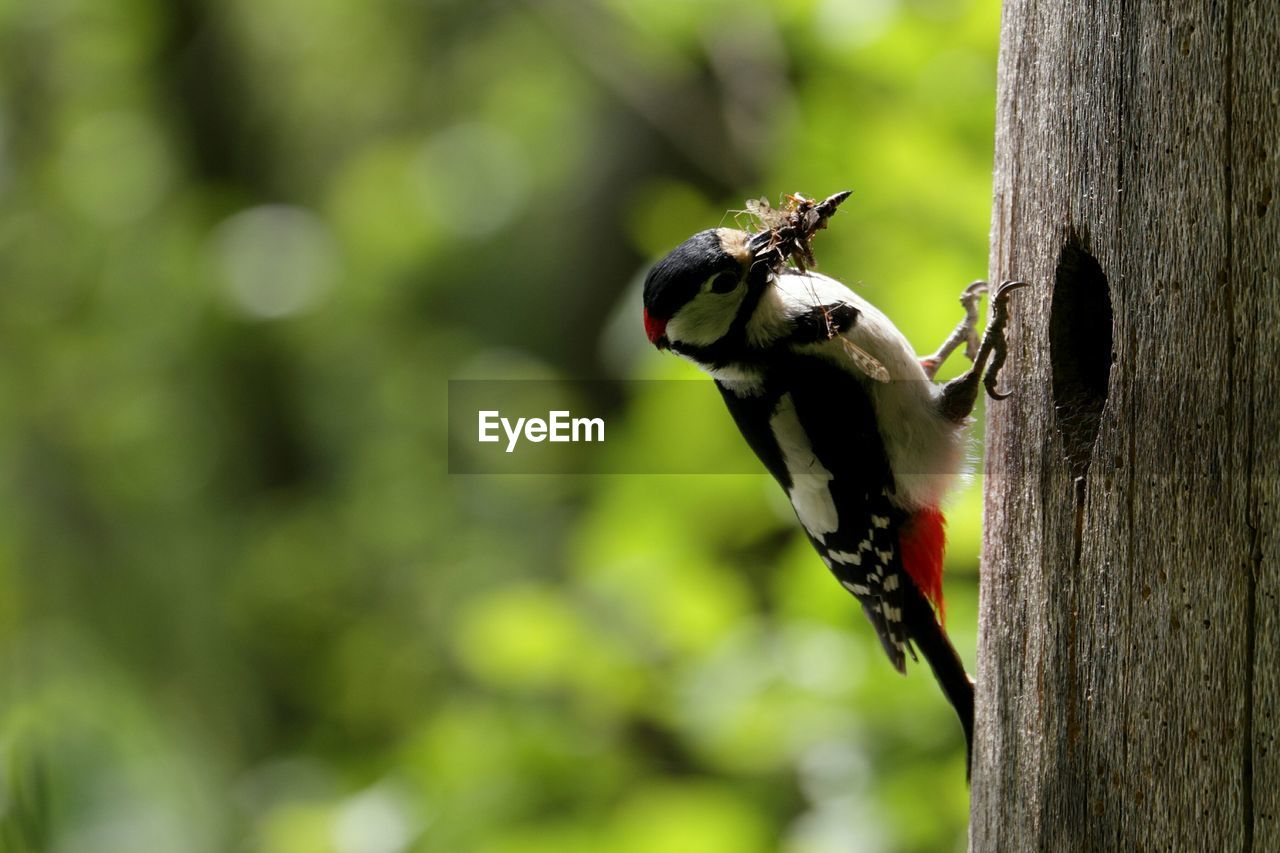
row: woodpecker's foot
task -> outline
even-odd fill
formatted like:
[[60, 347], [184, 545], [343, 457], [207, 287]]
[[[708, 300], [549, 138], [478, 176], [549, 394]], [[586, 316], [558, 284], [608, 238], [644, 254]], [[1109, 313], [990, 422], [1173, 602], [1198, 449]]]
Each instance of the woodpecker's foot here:
[[[976, 401], [980, 381], [993, 400], [1005, 399], [1008, 395], [997, 390], [999, 372], [1007, 357], [1007, 346], [1005, 332], [1009, 317], [1008, 303], [1011, 292], [1028, 285], [1021, 281], [1005, 281], [998, 289], [991, 301], [993, 316], [984, 335], [972, 367], [962, 376], [944, 385], [939, 405], [941, 413], [950, 420], [961, 421], [970, 414]], [[990, 369], [985, 369], [989, 357], [991, 361]]]
[[979, 351], [979, 363], [974, 365], [980, 367], [980, 363], [985, 360], [985, 351], [989, 347], [991, 358], [991, 365], [984, 376], [984, 385], [988, 394], [992, 399], [999, 400], [1007, 398], [1011, 392], [1002, 394], [996, 390], [999, 372], [1007, 357], [1007, 344], [1005, 332], [1009, 317], [1009, 296], [1013, 291], [1029, 286], [1023, 281], [1008, 280], [1003, 282], [992, 300], [993, 318], [984, 336], [983, 343]]
[[981, 296], [989, 289], [986, 281], [974, 281], [962, 293], [959, 300], [965, 312], [965, 316], [934, 354], [919, 361], [928, 378], [933, 379], [937, 371], [950, 355], [961, 343], [965, 343], [965, 356], [972, 362], [976, 359], [980, 346], [977, 332], [978, 306]]

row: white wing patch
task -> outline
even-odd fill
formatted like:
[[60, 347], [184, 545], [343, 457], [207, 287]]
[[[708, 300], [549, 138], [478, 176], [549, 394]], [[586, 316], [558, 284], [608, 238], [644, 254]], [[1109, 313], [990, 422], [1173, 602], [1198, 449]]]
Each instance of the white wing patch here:
[[833, 475], [816, 457], [807, 435], [800, 423], [791, 396], [785, 393], [780, 399], [770, 421], [771, 430], [782, 454], [791, 483], [788, 495], [799, 520], [809, 534], [820, 542], [824, 542], [826, 534], [833, 532], [839, 527], [838, 515], [829, 487]]

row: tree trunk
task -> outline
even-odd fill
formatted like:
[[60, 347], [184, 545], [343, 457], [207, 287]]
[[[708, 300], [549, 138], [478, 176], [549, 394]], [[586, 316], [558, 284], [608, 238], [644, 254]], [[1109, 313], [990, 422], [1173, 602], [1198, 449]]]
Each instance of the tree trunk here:
[[1007, 0], [1002, 27], [991, 264], [993, 279], [1018, 277], [1033, 284], [1014, 295], [1007, 401], [991, 405], [970, 840], [972, 850], [1280, 850], [1280, 257], [1280, 14], [1276, 0], [1140, 3], [1117, 0]]

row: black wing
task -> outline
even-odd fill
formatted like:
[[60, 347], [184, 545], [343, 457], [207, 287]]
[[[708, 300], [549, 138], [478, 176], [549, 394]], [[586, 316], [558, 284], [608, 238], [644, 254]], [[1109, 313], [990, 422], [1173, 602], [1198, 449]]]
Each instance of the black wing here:
[[902, 568], [898, 537], [905, 515], [888, 500], [895, 487], [869, 394], [857, 377], [819, 356], [792, 355], [779, 359], [756, 396], [741, 396], [733, 389], [717, 383], [729, 409], [744, 437], [768, 470], [790, 494], [793, 486], [784, 455], [773, 432], [772, 421], [785, 397], [789, 399], [818, 463], [832, 475], [828, 486], [838, 522], [834, 530], [806, 530], [813, 545], [841, 584], [859, 600], [894, 667], [901, 671], [905, 669], [905, 655], [911, 651], [904, 622], [904, 596], [915, 591]]

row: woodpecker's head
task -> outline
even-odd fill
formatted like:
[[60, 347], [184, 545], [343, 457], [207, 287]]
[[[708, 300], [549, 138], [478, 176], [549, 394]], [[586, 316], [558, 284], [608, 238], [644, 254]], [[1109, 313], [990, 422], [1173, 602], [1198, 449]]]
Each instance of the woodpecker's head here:
[[720, 340], [729, 330], [748, 292], [753, 253], [749, 246], [751, 237], [743, 231], [721, 228], [700, 232], [686, 240], [655, 265], [646, 278], [644, 289], [644, 324], [649, 340], [660, 349], [671, 347], [679, 350], [680, 345], [705, 346]]

